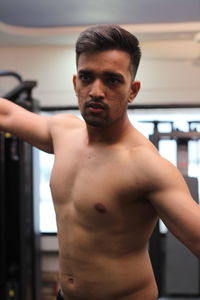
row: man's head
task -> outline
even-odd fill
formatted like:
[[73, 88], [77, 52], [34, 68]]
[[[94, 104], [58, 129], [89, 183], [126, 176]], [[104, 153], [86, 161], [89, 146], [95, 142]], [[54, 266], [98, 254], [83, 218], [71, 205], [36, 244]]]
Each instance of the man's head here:
[[103, 127], [122, 122], [127, 119], [127, 107], [135, 98], [140, 88], [140, 82], [135, 80], [135, 76], [138, 66], [141, 54], [137, 39], [130, 33], [116, 25], [103, 25], [92, 27], [81, 33], [76, 45], [77, 73], [73, 78], [74, 87], [78, 100], [81, 113], [87, 124], [98, 127]]
[[125, 52], [129, 54], [130, 58], [130, 71], [134, 79], [137, 71], [141, 56], [141, 52], [137, 38], [129, 32], [117, 25], [97, 25], [89, 28], [82, 32], [79, 37], [76, 44], [76, 62], [78, 66], [79, 56], [83, 53], [92, 53], [99, 52], [107, 50], [120, 50]]

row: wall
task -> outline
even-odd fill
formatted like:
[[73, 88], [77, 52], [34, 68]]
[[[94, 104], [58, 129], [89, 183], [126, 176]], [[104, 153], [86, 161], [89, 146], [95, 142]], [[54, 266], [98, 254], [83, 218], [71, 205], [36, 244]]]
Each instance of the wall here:
[[72, 77], [75, 72], [75, 64], [74, 49], [70, 47], [64, 47], [62, 46], [58, 47], [54, 46], [50, 47], [44, 46], [39, 47], [0, 47], [0, 69], [16, 71], [22, 75], [23, 79], [30, 80], [35, 80], [38, 82], [38, 86], [34, 90], [34, 97], [38, 99], [42, 106], [63, 106], [74, 104], [76, 104], [76, 99], [73, 92]]
[[[74, 94], [72, 82], [72, 77], [75, 72], [75, 62], [74, 47], [64, 46], [26, 46], [22, 47], [0, 47], [0, 69], [6, 69], [16, 71], [22, 75], [24, 79], [30, 79], [37, 80], [38, 84], [34, 91], [34, 97], [40, 100], [41, 106], [59, 106], [76, 105], [76, 98]], [[181, 55], [181, 47], [174, 58], [168, 55], [176, 50], [170, 44], [168, 45], [162, 43], [158, 44], [147, 43], [143, 43], [142, 47], [144, 53], [138, 73], [137, 77], [142, 83], [142, 88], [135, 102], [138, 104], [163, 104], [180, 103], [178, 104], [200, 103], [200, 87], [199, 83], [200, 73], [200, 62], [194, 63], [194, 58], [185, 59]], [[166, 58], [157, 51], [161, 49], [166, 51]]]

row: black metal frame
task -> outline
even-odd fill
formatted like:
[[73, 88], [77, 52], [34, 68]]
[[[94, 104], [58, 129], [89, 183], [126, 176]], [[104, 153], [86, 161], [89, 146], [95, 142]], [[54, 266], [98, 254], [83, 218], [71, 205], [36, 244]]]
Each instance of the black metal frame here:
[[[32, 147], [25, 142], [8, 133], [0, 133], [0, 218], [1, 222], [0, 233], [0, 266], [1, 264], [0, 279], [1, 290], [0, 297], [1, 300], [33, 300], [40, 299], [40, 239], [39, 224], [36, 224], [36, 215], [40, 212], [35, 210], [35, 204], [33, 200], [33, 166]], [[4, 97], [31, 111], [35, 111], [38, 106], [37, 101], [32, 98], [32, 90], [36, 85], [36, 81], [23, 81], [20, 75], [14, 72], [6, 71], [0, 71], [0, 76], [13, 76], [18, 79], [19, 85], [9, 92]]]

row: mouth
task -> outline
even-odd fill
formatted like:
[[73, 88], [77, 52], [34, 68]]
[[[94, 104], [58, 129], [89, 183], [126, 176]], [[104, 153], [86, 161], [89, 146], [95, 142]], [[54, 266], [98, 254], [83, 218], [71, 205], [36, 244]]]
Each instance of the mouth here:
[[90, 112], [98, 113], [103, 111], [104, 109], [105, 111], [105, 107], [102, 103], [96, 102], [89, 102], [86, 106]]

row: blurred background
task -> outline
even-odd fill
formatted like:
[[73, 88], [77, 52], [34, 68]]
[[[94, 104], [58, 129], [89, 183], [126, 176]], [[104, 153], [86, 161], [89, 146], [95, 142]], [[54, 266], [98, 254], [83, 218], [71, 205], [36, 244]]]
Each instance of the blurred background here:
[[[161, 154], [177, 166], [185, 177], [196, 201], [199, 202], [200, 162], [200, 26], [200, 0], [105, 0], [94, 1], [90, 0], [44, 0], [40, 1], [10, 0], [0, 0], [0, 94], [32, 111], [47, 115], [66, 112], [70, 112], [80, 117], [72, 83], [72, 76], [76, 73], [74, 46], [79, 33], [90, 25], [116, 23], [136, 35], [140, 41], [142, 52], [142, 59], [136, 78], [141, 81], [141, 90], [133, 104], [129, 108], [129, 116], [132, 123], [155, 144]], [[1, 245], [0, 260], [0, 281], [1, 286], [0, 299], [41, 300], [54, 300], [59, 287], [57, 270], [58, 266], [58, 252], [55, 216], [49, 188], [49, 179], [54, 157], [37, 150], [8, 134], [2, 133], [0, 143], [0, 221], [0, 241]], [[192, 255], [169, 233], [164, 225], [160, 220], [149, 246], [150, 252], [161, 299], [200, 299], [200, 262]]]

